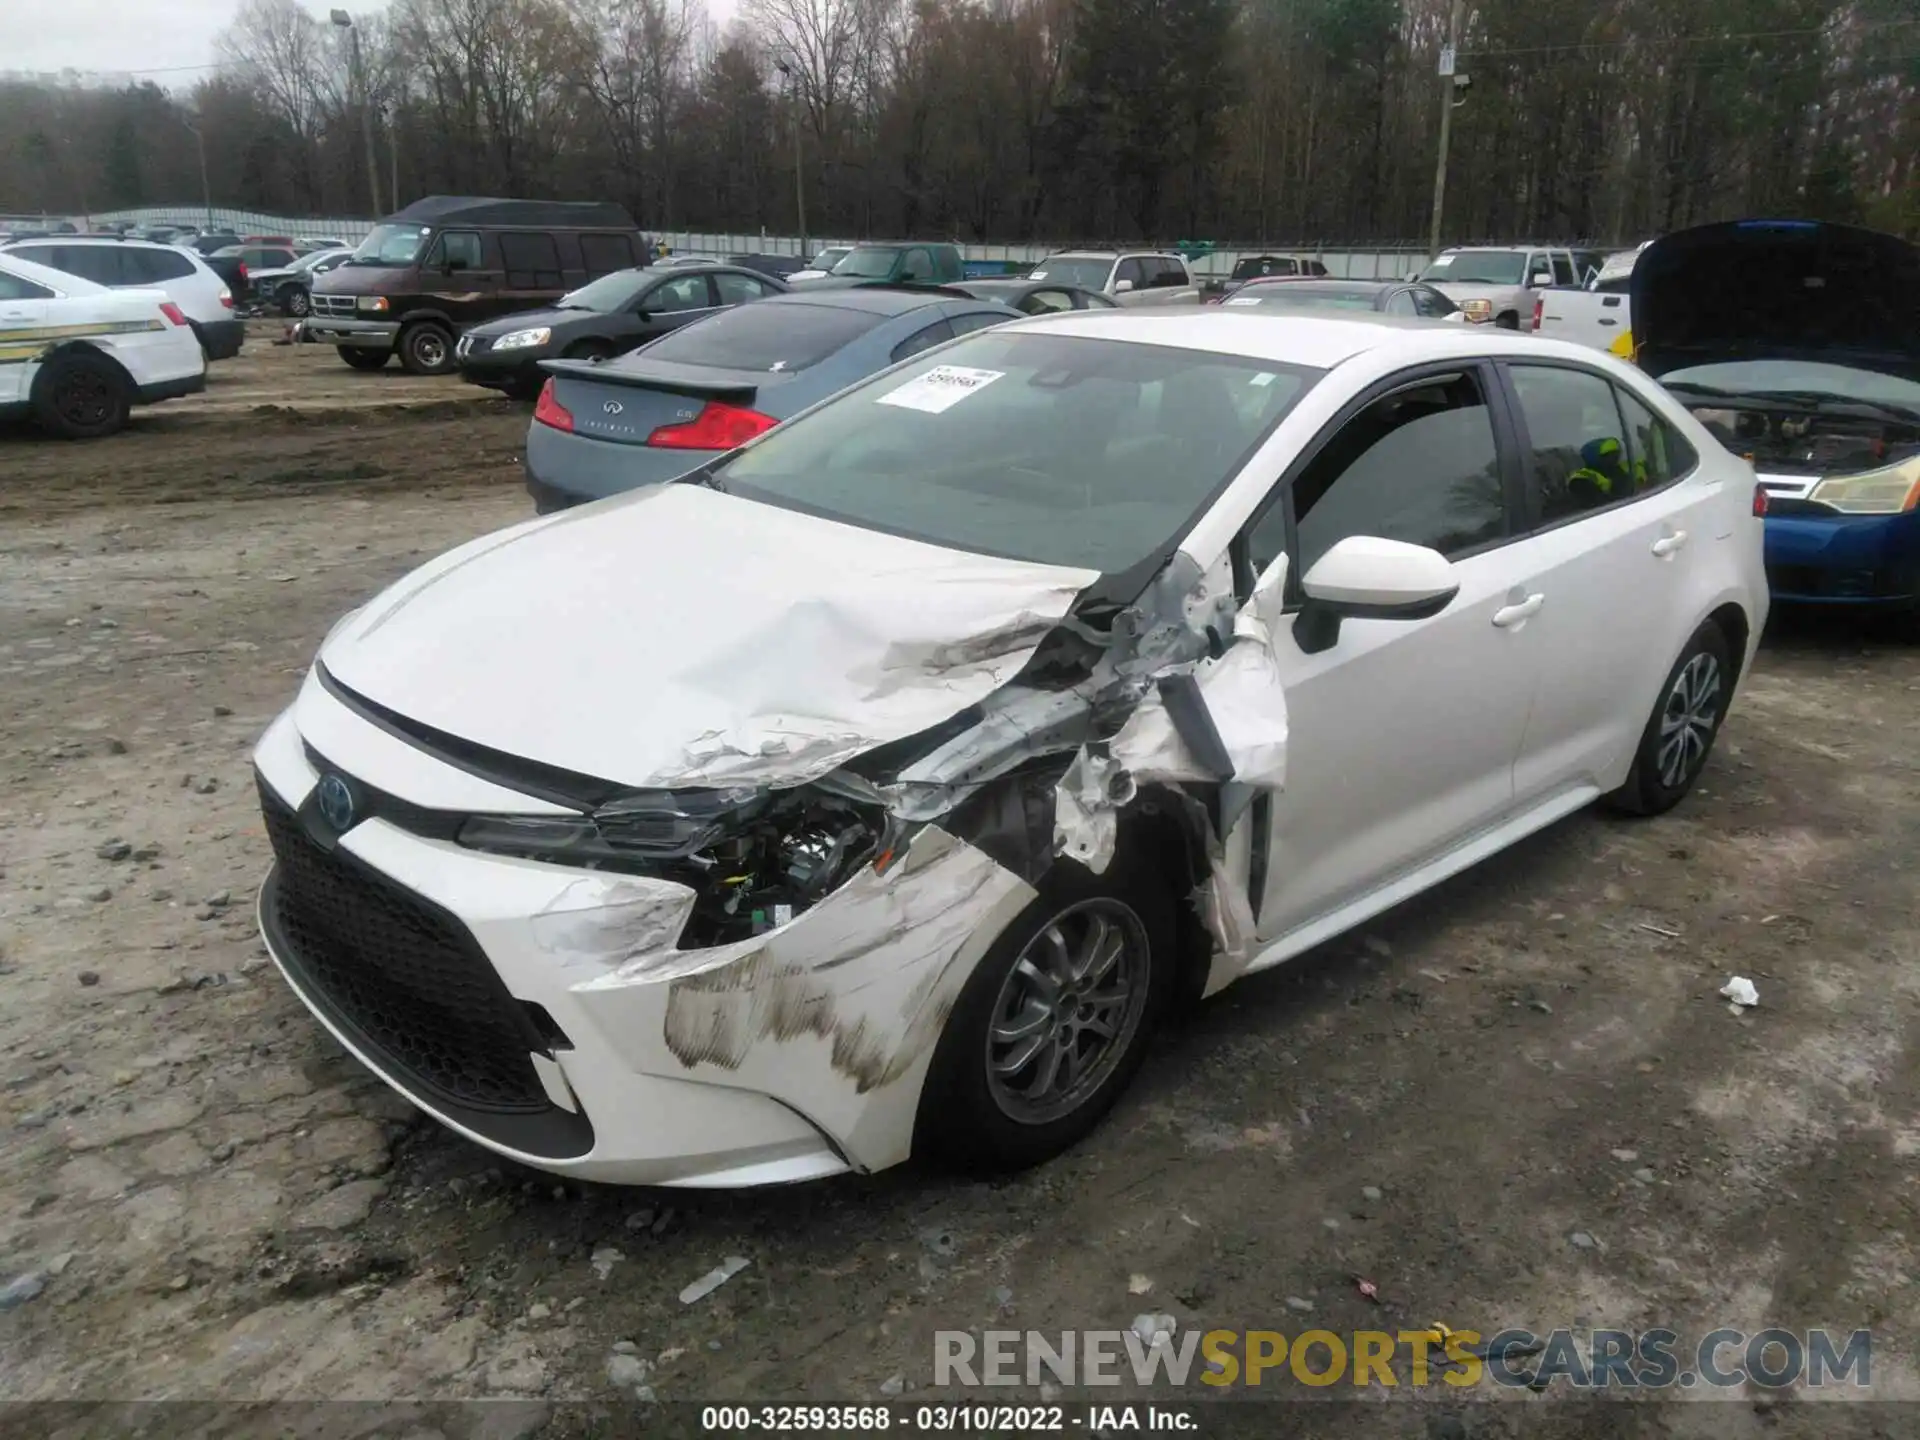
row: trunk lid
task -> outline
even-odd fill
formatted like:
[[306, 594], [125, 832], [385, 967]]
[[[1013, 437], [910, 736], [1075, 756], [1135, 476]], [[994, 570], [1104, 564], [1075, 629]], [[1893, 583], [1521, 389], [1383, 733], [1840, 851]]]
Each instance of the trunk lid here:
[[560, 360], [542, 363], [554, 380], [554, 399], [573, 415], [575, 435], [618, 443], [644, 446], [655, 428], [694, 421], [709, 400], [754, 409], [765, 392], [791, 382], [794, 374], [759, 370], [733, 370], [655, 362], [632, 356], [607, 364]]
[[1810, 221], [1748, 220], [1696, 227], [1654, 240], [1640, 253], [1631, 273], [1630, 296], [1636, 360], [1655, 378], [1678, 369], [1722, 361], [1770, 359], [1828, 362], [1920, 382], [1920, 249], [1896, 237], [1858, 228]]

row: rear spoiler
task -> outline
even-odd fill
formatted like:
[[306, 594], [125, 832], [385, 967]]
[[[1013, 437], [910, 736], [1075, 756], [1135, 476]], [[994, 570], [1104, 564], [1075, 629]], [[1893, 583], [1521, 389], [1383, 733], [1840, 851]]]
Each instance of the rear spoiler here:
[[734, 379], [705, 380], [678, 372], [640, 372], [615, 368], [607, 364], [578, 360], [556, 359], [539, 362], [542, 369], [558, 377], [583, 379], [597, 383], [646, 389], [725, 403], [750, 404], [757, 395], [759, 385]]

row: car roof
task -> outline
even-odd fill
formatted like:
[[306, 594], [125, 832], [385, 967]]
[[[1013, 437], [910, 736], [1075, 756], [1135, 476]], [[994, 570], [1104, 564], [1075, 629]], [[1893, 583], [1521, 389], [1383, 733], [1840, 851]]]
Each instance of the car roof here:
[[770, 296], [753, 303], [760, 305], [796, 304], [855, 310], [886, 316], [901, 314], [931, 305], [951, 302], [957, 298], [951, 290], [923, 289], [877, 285], [864, 285], [842, 289], [816, 290], [801, 288], [786, 294]]
[[1196, 350], [1327, 370], [1365, 353], [1380, 352], [1409, 363], [1481, 356], [1549, 356], [1590, 361], [1597, 355], [1594, 349], [1524, 333], [1454, 325], [1439, 320], [1368, 313], [1341, 314], [1265, 311], [1257, 307], [1196, 306], [1076, 311], [1008, 323], [1009, 331], [1045, 327], [1045, 333]]
[[72, 296], [110, 293], [109, 288], [81, 277], [27, 259], [8, 249], [0, 249], [0, 262], [19, 277]]
[[1245, 289], [1278, 289], [1283, 287], [1297, 291], [1313, 288], [1325, 289], [1343, 289], [1355, 293], [1414, 283], [1403, 280], [1382, 278], [1319, 276], [1272, 276], [1252, 277]]

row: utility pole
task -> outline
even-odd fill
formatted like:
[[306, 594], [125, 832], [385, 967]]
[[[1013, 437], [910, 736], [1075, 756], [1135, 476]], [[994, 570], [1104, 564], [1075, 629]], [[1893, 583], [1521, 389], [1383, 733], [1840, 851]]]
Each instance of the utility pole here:
[[389, 143], [390, 173], [389, 194], [394, 212], [404, 208], [400, 202], [399, 171], [400, 161], [399, 146], [398, 105], [383, 110], [383, 118], [387, 126]]
[[181, 120], [195, 137], [202, 185], [205, 214], [205, 228], [210, 232], [213, 227], [213, 211], [211, 203], [210, 183], [203, 129], [204, 117], [196, 115], [194, 120]]
[[357, 29], [349, 13], [343, 9], [333, 9], [330, 13], [331, 24], [347, 30], [350, 46], [349, 92], [350, 98], [356, 96], [359, 113], [373, 216], [377, 218], [386, 213], [381, 201], [379, 177], [375, 151], [370, 100]]
[[800, 105], [797, 78], [786, 61], [776, 61], [776, 67], [786, 79], [792, 116], [797, 219], [800, 236], [800, 253], [804, 259], [809, 248], [806, 222]]
[[1440, 252], [1442, 225], [1448, 165], [1452, 111], [1458, 103], [1455, 92], [1458, 87], [1455, 74], [1465, 0], [1452, 0], [1449, 17], [1447, 40], [1440, 58], [1439, 69], [1442, 102], [1430, 230], [1429, 259]]

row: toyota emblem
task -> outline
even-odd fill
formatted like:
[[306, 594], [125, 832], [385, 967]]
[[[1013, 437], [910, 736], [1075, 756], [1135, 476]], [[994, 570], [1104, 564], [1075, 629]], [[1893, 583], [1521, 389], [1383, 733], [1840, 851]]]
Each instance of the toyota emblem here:
[[606, 401], [603, 407], [604, 413], [611, 415], [621, 415], [624, 411], [624, 407], [622, 403], [618, 401]]
[[354, 796], [345, 779], [337, 774], [329, 773], [320, 778], [316, 788], [316, 800], [321, 815], [333, 830], [343, 833], [354, 824], [356, 817]]

